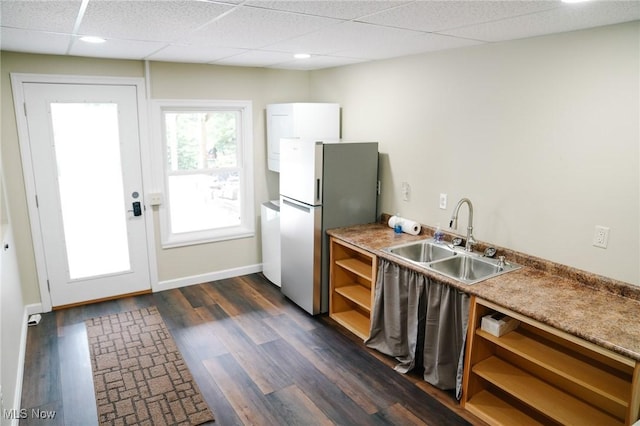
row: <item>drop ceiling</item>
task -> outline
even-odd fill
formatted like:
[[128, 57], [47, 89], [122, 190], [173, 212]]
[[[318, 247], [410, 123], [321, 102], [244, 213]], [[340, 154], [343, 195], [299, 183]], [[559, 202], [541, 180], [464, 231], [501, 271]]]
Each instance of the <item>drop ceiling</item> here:
[[[46, 54], [212, 64], [306, 70], [319, 69], [421, 53], [545, 35], [640, 20], [640, 0], [626, 1], [596, 0], [574, 4], [564, 3], [559, 0], [461, 1], [326, 0], [278, 1], [261, 0], [193, 1], [75, 0], [63, 1], [1, 0], [0, 19], [1, 24], [0, 43], [1, 50]], [[84, 35], [99, 36], [107, 40], [101, 44], [90, 44], [78, 40]], [[293, 58], [294, 53], [310, 53], [310, 59], [298, 60]]]

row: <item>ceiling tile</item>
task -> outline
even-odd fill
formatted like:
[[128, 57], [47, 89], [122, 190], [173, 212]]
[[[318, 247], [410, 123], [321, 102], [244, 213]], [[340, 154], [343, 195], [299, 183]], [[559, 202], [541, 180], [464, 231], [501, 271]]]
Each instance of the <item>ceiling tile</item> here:
[[344, 55], [344, 56], [365, 58], [371, 60], [375, 60], [386, 59], [448, 49], [469, 46], [481, 43], [477, 41], [461, 39], [452, 37], [446, 38], [425, 34], [422, 34], [406, 40], [401, 46], [396, 46], [391, 43], [387, 44], [383, 44], [375, 47], [359, 47], [351, 49], [347, 49], [337, 52], [336, 55]]
[[335, 23], [339, 21], [333, 19], [309, 16], [249, 7], [240, 7], [220, 20], [210, 24], [187, 37], [185, 41], [190, 44], [207, 45], [212, 45], [252, 49], [304, 34]]
[[72, 37], [68, 35], [35, 31], [20, 30], [9, 28], [2, 28], [0, 32], [0, 49], [4, 51], [15, 51], [24, 52], [25, 50], [31, 53], [48, 54], [62, 55], [66, 54], [69, 45], [71, 41]]
[[352, 49], [345, 49], [335, 53], [340, 55], [366, 58], [371, 59], [382, 59], [391, 58], [416, 54], [463, 47], [481, 44], [484, 42], [475, 40], [446, 36], [435, 34], [426, 34], [422, 33], [413, 36], [404, 38], [402, 42], [395, 40], [382, 39], [377, 45], [357, 46]]
[[296, 38], [269, 45], [270, 49], [292, 52], [304, 52], [314, 54], [325, 55], [347, 50], [355, 50], [369, 46], [376, 46], [381, 42], [389, 43], [418, 35], [418, 32], [377, 26], [355, 22], [343, 22]]
[[353, 58], [334, 56], [317, 55], [305, 60], [295, 60], [276, 64], [271, 67], [280, 69], [303, 70], [307, 71], [353, 64], [369, 61], [361, 58]]
[[227, 5], [198, 1], [94, 1], [89, 2], [83, 21], [79, 29], [79, 33], [85, 35], [95, 35], [107, 38], [114, 38], [153, 41], [173, 41], [181, 39], [187, 34], [202, 25], [233, 9], [234, 5]]
[[492, 42], [510, 40], [568, 31], [576, 30], [640, 19], [640, 1], [609, 1], [597, 2], [588, 3], [566, 4], [561, 7], [546, 11], [533, 15], [526, 15], [508, 19], [446, 31], [441, 33], [459, 37], [465, 37]]
[[415, 30], [431, 32], [500, 19], [532, 13], [558, 7], [559, 2], [545, 1], [418, 1], [410, 4], [364, 18], [359, 21]]
[[48, 31], [72, 34], [74, 26], [81, 4], [81, 0], [74, 0], [72, 1], [4, 1], [0, 2], [0, 22], [3, 27], [7, 27]]
[[177, 62], [208, 63], [220, 59], [239, 54], [244, 53], [244, 49], [217, 47], [194, 46], [188, 45], [170, 45], [145, 58], [149, 60]]
[[69, 51], [69, 55], [80, 56], [131, 59], [139, 59], [144, 58], [159, 50], [165, 46], [163, 42], [127, 41], [112, 39], [107, 42], [99, 44], [90, 43], [86, 43], [76, 40]]
[[245, 5], [268, 9], [273, 9], [325, 17], [347, 20], [358, 18], [401, 5], [409, 3], [411, 1], [376, 0], [370, 1], [321, 0], [291, 1], [277, 1], [253, 0], [245, 3]]
[[287, 53], [258, 50], [251, 50], [238, 55], [221, 59], [214, 62], [215, 64], [241, 66], [251, 66], [258, 67], [269, 66], [291, 60], [292, 58], [291, 54]]
[[325, 28], [310, 34], [269, 46], [270, 49], [292, 52], [304, 52], [319, 55], [336, 55], [348, 57], [372, 59], [379, 59], [385, 57], [393, 57], [425, 51], [465, 46], [478, 43], [477, 41], [461, 39], [445, 36], [425, 34], [420, 32], [380, 26], [356, 22], [344, 22], [344, 23]]

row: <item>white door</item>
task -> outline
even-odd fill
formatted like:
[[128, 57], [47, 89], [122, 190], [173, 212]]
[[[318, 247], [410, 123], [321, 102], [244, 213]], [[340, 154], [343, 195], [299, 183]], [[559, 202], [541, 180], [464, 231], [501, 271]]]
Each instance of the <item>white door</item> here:
[[137, 95], [135, 86], [115, 85], [24, 83], [23, 86], [30, 150], [38, 208], [38, 217], [52, 306], [61, 306], [150, 290], [149, 268], [141, 172]]

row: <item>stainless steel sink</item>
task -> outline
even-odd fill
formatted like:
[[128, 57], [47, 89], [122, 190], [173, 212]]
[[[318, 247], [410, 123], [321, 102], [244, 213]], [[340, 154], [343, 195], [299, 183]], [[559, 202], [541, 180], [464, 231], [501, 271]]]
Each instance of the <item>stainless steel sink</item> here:
[[521, 266], [506, 262], [502, 264], [493, 259], [483, 258], [472, 255], [462, 255], [427, 264], [427, 268], [439, 273], [467, 284], [473, 284], [502, 274], [519, 268]]
[[432, 239], [427, 239], [403, 244], [386, 248], [383, 250], [412, 262], [422, 264], [450, 257], [456, 255], [455, 251], [446, 245], [437, 243]]
[[448, 245], [436, 242], [432, 239], [427, 239], [385, 248], [384, 251], [416, 264], [424, 269], [441, 274], [465, 284], [473, 284], [520, 268], [521, 266], [516, 264], [482, 256], [474, 252], [468, 252], [461, 248], [454, 248]]

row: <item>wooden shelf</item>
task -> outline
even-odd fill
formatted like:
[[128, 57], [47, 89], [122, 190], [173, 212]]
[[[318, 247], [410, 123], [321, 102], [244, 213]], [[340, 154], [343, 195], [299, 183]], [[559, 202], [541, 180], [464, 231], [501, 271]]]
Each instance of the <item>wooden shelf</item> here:
[[376, 276], [377, 260], [376, 255], [331, 236], [330, 243], [330, 283], [329, 316], [337, 322], [364, 340], [368, 339], [370, 328], [370, 321], [373, 293]]
[[355, 285], [351, 285], [340, 287], [335, 289], [335, 292], [350, 300], [354, 302], [359, 306], [368, 311], [372, 310], [371, 309], [371, 298], [370, 289], [364, 287], [358, 284], [353, 284]]
[[486, 390], [484, 390], [473, 396], [471, 400], [467, 403], [466, 408], [471, 412], [490, 424], [502, 426], [510, 426], [514, 425], [523, 426], [542, 426], [543, 424], [530, 417], [518, 410], [508, 403]]
[[357, 258], [348, 258], [346, 259], [336, 260], [335, 264], [350, 271], [367, 280], [372, 280], [372, 269], [371, 264], [364, 263], [364, 262]]
[[368, 338], [370, 325], [369, 318], [354, 310], [350, 311], [345, 311], [332, 314], [331, 318], [364, 340]]
[[511, 332], [498, 338], [478, 328], [475, 332], [480, 336], [547, 370], [600, 395], [619, 405], [625, 410], [629, 405], [628, 397], [631, 391], [631, 383], [619, 377], [561, 351], [548, 346], [541, 342], [528, 337], [516, 331]]
[[540, 380], [526, 372], [494, 356], [477, 363], [473, 368], [473, 372], [526, 404], [535, 408], [557, 422], [564, 424], [595, 425], [594, 426], [622, 424], [620, 421]]
[[[470, 308], [461, 405], [491, 425], [551, 423], [589, 425], [633, 425], [640, 416], [640, 363], [616, 353], [491, 302], [472, 296]], [[517, 329], [499, 337], [490, 334], [481, 329], [482, 317], [497, 312], [501, 313], [521, 321]]]

